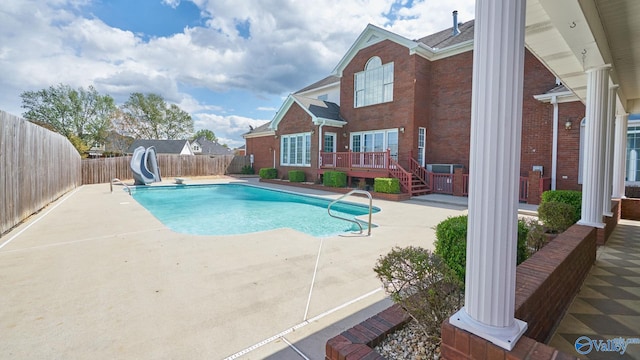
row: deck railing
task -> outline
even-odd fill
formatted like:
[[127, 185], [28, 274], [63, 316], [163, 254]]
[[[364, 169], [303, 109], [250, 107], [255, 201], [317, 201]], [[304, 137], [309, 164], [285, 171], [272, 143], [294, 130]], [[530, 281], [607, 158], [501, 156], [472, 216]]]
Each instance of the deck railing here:
[[353, 168], [384, 169], [389, 167], [389, 160], [390, 156], [388, 151], [380, 152], [321, 152], [320, 154], [321, 168], [345, 168], [343, 169]]
[[433, 193], [449, 194], [453, 194], [453, 182], [454, 174], [433, 173], [429, 173], [430, 177], [429, 185], [431, 185], [431, 189]]
[[412, 157], [410, 157], [410, 172], [417, 177], [423, 182], [429, 186], [431, 186], [430, 178], [429, 173], [426, 169], [419, 164], [417, 160], [416, 160]]
[[412, 181], [412, 177], [411, 173], [407, 171], [398, 164], [394, 159], [390, 157], [389, 160], [390, 162], [389, 171], [393, 177], [398, 178], [401, 188], [409, 194], [409, 196], [413, 196]]

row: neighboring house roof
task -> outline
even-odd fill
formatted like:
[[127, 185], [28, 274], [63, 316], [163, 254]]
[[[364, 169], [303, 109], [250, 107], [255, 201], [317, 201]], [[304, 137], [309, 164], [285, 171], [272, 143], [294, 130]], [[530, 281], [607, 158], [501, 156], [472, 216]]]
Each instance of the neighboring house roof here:
[[192, 144], [196, 143], [200, 146], [201, 150], [196, 153], [202, 154], [209, 155], [232, 155], [233, 151], [227, 147], [222, 145], [217, 142], [210, 141], [203, 137], [199, 137], [199, 138], [193, 141]]
[[330, 102], [291, 94], [285, 101], [270, 124], [270, 128], [275, 131], [278, 127], [279, 123], [288, 111], [291, 106], [296, 103], [310, 115], [314, 125], [325, 125], [341, 127], [348, 123], [341, 118], [339, 107], [337, 104]]
[[310, 90], [313, 90], [328, 86], [328, 85], [332, 85], [340, 82], [340, 77], [334, 75], [330, 75], [325, 78], [314, 83], [306, 87], [295, 92], [295, 94], [299, 94]]
[[255, 128], [251, 128], [250, 131], [242, 135], [244, 139], [248, 138], [259, 137], [271, 135], [271, 136], [275, 135], [275, 131], [270, 127], [271, 123], [271, 121], [268, 122]]
[[186, 140], [164, 140], [142, 139], [136, 139], [132, 144], [126, 152], [132, 154], [136, 147], [142, 146], [146, 148], [154, 145], [157, 154], [173, 154], [194, 155], [194, 154], [188, 141]]

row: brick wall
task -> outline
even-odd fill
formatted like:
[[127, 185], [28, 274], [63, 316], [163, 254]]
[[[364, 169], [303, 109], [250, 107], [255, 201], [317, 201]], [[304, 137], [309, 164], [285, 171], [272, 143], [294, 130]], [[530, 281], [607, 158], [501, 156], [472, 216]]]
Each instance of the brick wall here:
[[441, 349], [442, 359], [576, 359], [544, 344], [549, 338], [555, 325], [560, 320], [579, 289], [595, 260], [596, 250], [596, 232], [594, 228], [578, 225], [574, 225], [531, 257], [517, 267], [516, 278], [515, 317], [528, 323], [528, 328], [525, 334], [510, 352], [498, 347], [479, 337], [457, 328], [444, 321], [442, 328], [442, 342]]
[[[580, 131], [580, 121], [584, 118], [585, 110], [585, 105], [578, 101], [578, 102], [563, 103], [559, 104], [558, 145], [557, 172], [556, 189], [582, 191], [582, 184], [578, 184]], [[568, 120], [572, 121], [572, 127], [569, 131], [565, 129], [565, 124]]]
[[273, 167], [273, 157], [275, 151], [276, 163], [279, 163], [279, 147], [278, 140], [276, 140], [272, 134], [268, 136], [250, 138], [246, 138], [246, 155], [254, 154], [254, 169], [257, 175], [260, 168], [269, 168]]
[[621, 218], [625, 219], [634, 220], [640, 220], [640, 199], [630, 198], [626, 198], [621, 200]]
[[[311, 166], [286, 166], [280, 165], [279, 157], [276, 162], [276, 166], [280, 178], [288, 179], [288, 172], [291, 170], [298, 170], [305, 171], [306, 181], [315, 181], [318, 176], [318, 134], [317, 136], [318, 126], [313, 125], [311, 117], [304, 109], [294, 102], [279, 123], [276, 133], [278, 136], [278, 148], [280, 148], [280, 142], [283, 135], [314, 132], [311, 136]], [[324, 131], [330, 131], [325, 126]]]
[[605, 223], [605, 227], [602, 229], [597, 229], [597, 237], [596, 244], [599, 246], [604, 245], [613, 231], [617, 225], [619, 221], [621, 213], [621, 204], [620, 200], [612, 200], [612, 204], [611, 211], [614, 214], [610, 217], [605, 215], [603, 218], [603, 222]]
[[471, 104], [473, 59], [473, 52], [469, 51], [464, 53], [432, 62], [432, 85], [429, 99], [432, 103], [431, 113], [428, 120], [426, 154], [426, 163], [446, 163], [463, 164], [467, 169], [469, 164]]
[[[425, 91], [428, 86], [429, 62], [422, 59], [418, 61], [418, 56], [409, 54], [408, 48], [385, 39], [381, 42], [360, 50], [348, 65], [344, 69], [341, 81], [341, 116], [348, 121], [346, 130], [353, 132], [404, 127], [405, 133], [399, 133], [399, 159], [402, 166], [408, 166], [407, 157], [414, 145], [417, 130], [414, 126], [414, 122], [416, 106], [416, 95]], [[382, 64], [394, 63], [393, 101], [356, 108], [354, 106], [354, 74], [363, 71], [368, 60], [373, 56], [377, 56], [382, 60]], [[420, 111], [428, 109], [429, 103], [418, 105]], [[420, 74], [416, 73], [416, 68], [422, 68]]]

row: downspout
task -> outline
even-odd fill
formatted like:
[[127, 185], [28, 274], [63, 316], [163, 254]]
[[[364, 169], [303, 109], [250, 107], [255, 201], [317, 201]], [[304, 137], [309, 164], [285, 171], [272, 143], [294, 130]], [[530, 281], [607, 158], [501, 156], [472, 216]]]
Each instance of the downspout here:
[[551, 102], [554, 106], [553, 111], [553, 131], [552, 154], [552, 158], [551, 181], [551, 190], [556, 190], [557, 166], [558, 144], [558, 120], [559, 115], [557, 98], [554, 94], [551, 99]]

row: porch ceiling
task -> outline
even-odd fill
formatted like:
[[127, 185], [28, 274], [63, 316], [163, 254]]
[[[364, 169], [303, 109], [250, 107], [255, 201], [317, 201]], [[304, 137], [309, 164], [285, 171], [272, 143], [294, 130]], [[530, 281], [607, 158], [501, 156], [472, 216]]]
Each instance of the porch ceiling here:
[[584, 70], [606, 64], [612, 64], [611, 81], [619, 86], [618, 112], [640, 113], [640, 20], [640, 0], [527, 0], [526, 43], [528, 48], [572, 91], [585, 103], [587, 78]]

